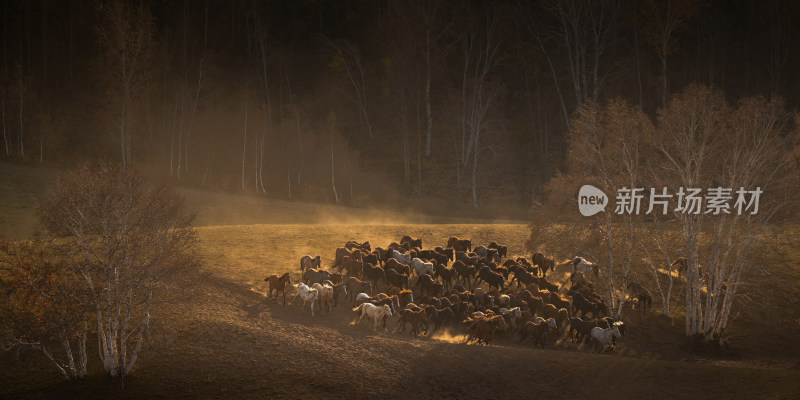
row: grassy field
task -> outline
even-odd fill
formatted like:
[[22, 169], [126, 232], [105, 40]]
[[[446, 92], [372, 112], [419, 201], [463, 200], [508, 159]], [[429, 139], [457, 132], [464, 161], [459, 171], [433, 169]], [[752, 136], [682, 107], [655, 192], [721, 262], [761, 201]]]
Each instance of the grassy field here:
[[[170, 290], [161, 294], [153, 314], [152, 339], [122, 391], [118, 381], [112, 381], [99, 369], [96, 354], [89, 349], [91, 376], [80, 382], [63, 382], [41, 355], [29, 351], [0, 353], [0, 397], [39, 398], [323, 398], [636, 398], [796, 398], [800, 390], [800, 277], [798, 235], [776, 235], [765, 257], [771, 268], [750, 280], [745, 301], [738, 310], [739, 318], [731, 330], [732, 342], [742, 350], [730, 357], [712, 358], [689, 354], [682, 349], [681, 322], [674, 326], [654, 313], [645, 319], [638, 313], [625, 314], [631, 332], [620, 343], [617, 354], [592, 355], [588, 347], [558, 340], [541, 349], [505, 336], [488, 347], [463, 344], [464, 328], [455, 327], [416, 338], [408, 334], [376, 334], [366, 325], [354, 325], [354, 314], [343, 305], [317, 318], [302, 313], [289, 295], [288, 305], [266, 299], [265, 275], [289, 271], [295, 283], [300, 275], [298, 260], [303, 254], [322, 255], [323, 267], [331, 264], [335, 248], [351, 239], [384, 246], [406, 234], [422, 238], [426, 247], [444, 244], [450, 235], [472, 238], [477, 244], [495, 240], [509, 245], [511, 255], [522, 255], [529, 228], [523, 223], [490, 223], [474, 220], [457, 223], [451, 218], [432, 218], [421, 215], [285, 202], [183, 189], [189, 207], [198, 212], [197, 221], [203, 267], [172, 278]], [[556, 271], [551, 278], [564, 282], [564, 271]], [[25, 222], [16, 222], [16, 232], [25, 232]]]

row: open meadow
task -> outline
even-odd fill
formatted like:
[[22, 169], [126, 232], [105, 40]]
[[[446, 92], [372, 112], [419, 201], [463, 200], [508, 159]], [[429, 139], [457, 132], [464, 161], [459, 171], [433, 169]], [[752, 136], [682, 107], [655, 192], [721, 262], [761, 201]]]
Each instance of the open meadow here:
[[[346, 300], [328, 314], [313, 317], [292, 300], [295, 290], [290, 288], [286, 302], [266, 299], [266, 275], [290, 272], [293, 284], [300, 281], [299, 259], [303, 254], [321, 255], [324, 269], [333, 263], [334, 249], [349, 240], [368, 241], [374, 246], [385, 246], [406, 234], [421, 238], [426, 247], [444, 246], [449, 236], [470, 237], [475, 244], [494, 240], [509, 246], [509, 257], [531, 256], [522, 249], [530, 231], [526, 224], [471, 220], [466, 223], [402, 213], [369, 211], [209, 193], [183, 189], [189, 208], [197, 211], [197, 229], [203, 266], [170, 278], [170, 290], [161, 293], [152, 314], [151, 337], [131, 375], [125, 378], [125, 390], [90, 359], [90, 377], [78, 382], [65, 382], [39, 353], [32, 350], [0, 353], [0, 397], [25, 398], [411, 398], [691, 398], [796, 398], [800, 390], [800, 271], [797, 235], [774, 237], [775, 250], [765, 256], [771, 266], [769, 274], [752, 278], [731, 333], [731, 342], [738, 350], [726, 356], [689, 354], [682, 346], [682, 319], [673, 326], [658, 314], [658, 299], [647, 318], [627, 309], [624, 318], [629, 333], [618, 344], [616, 353], [594, 354], [588, 344], [577, 345], [562, 338], [551, 338], [542, 350], [528, 341], [519, 344], [516, 334], [503, 334], [488, 346], [465, 344], [466, 327], [459, 323], [415, 338], [411, 333], [392, 333], [396, 316], [389, 319], [389, 333], [374, 333], [369, 324], [355, 325], [356, 315]], [[568, 279], [562, 268], [547, 277], [562, 284]], [[95, 345], [90, 337], [90, 356]]]

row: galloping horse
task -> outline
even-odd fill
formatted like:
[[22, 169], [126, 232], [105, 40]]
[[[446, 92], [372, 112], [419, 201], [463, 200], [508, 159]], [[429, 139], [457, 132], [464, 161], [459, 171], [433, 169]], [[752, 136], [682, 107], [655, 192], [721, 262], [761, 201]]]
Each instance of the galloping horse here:
[[304, 313], [305, 305], [310, 303], [310, 307], [312, 316], [313, 318], [315, 316], [314, 311], [314, 306], [315, 302], [319, 299], [319, 292], [317, 289], [311, 288], [303, 283], [300, 283], [297, 287], [297, 292], [294, 298], [295, 300], [299, 297], [303, 300], [303, 304], [301, 309]]
[[271, 275], [264, 279], [264, 281], [269, 283], [269, 298], [272, 299], [272, 291], [275, 290], [276, 292], [276, 300], [279, 292], [283, 292], [283, 305], [286, 306], [286, 296], [285, 289], [287, 283], [291, 284], [290, 279], [289, 273], [288, 272], [279, 277], [276, 275]]

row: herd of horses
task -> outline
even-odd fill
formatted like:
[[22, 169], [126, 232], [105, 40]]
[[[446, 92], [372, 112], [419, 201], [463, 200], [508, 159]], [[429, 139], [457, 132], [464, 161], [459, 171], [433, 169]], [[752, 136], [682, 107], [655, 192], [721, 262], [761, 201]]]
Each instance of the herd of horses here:
[[[609, 313], [604, 298], [596, 292], [591, 276], [597, 279], [600, 267], [580, 257], [558, 267], [569, 267], [569, 289], [547, 280], [547, 272], [557, 268], [555, 260], [540, 253], [535, 253], [528, 259], [524, 257], [508, 258], [508, 247], [495, 242], [474, 247], [471, 240], [450, 237], [444, 247], [424, 249], [421, 240], [406, 236], [382, 248], [372, 248], [369, 242], [349, 241], [335, 251], [333, 262], [327, 270], [322, 268], [321, 257], [303, 256], [299, 262], [303, 281], [292, 286], [289, 272], [264, 278], [269, 285], [268, 298], [275, 291], [275, 300], [282, 294], [285, 306], [287, 289], [296, 288], [293, 304], [300, 304], [303, 314], [308, 307], [313, 317], [329, 311], [343, 301], [358, 315], [357, 325], [365, 319], [371, 322], [374, 331], [389, 332], [390, 320], [394, 319], [393, 332], [403, 332], [409, 324], [413, 335], [427, 334], [444, 326], [461, 327], [469, 342], [473, 341], [487, 345], [498, 335], [531, 340], [542, 347], [553, 338], [564, 337], [574, 342], [591, 342], [593, 351], [614, 350], [616, 343], [627, 332], [624, 322]], [[627, 288], [632, 301], [644, 311], [652, 302], [649, 290], [632, 281]]]

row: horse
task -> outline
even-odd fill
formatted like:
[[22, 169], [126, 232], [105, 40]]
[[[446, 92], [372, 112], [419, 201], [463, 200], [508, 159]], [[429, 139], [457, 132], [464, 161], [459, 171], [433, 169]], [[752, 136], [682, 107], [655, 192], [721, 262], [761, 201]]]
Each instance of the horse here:
[[469, 329], [469, 334], [466, 340], [467, 344], [472, 340], [477, 340], [478, 345], [482, 342], [487, 346], [493, 338], [495, 331], [505, 331], [506, 329], [505, 319], [500, 314], [492, 317], [483, 317], [479, 316], [474, 319]]
[[591, 273], [595, 276], [595, 279], [597, 279], [599, 275], [599, 266], [595, 263], [590, 262], [582, 257], [577, 257], [572, 261], [573, 267], [573, 272], [578, 271], [582, 272], [587, 275]]
[[321, 283], [327, 280], [331, 280], [331, 275], [329, 271], [322, 270], [318, 270], [313, 268], [307, 268], [303, 274], [303, 282], [308, 285], [312, 285], [315, 283]]
[[377, 288], [378, 282], [382, 280], [385, 282], [387, 281], [385, 272], [383, 268], [379, 266], [374, 265], [371, 263], [364, 263], [362, 273], [362, 277], [365, 281], [369, 281], [373, 282], [374, 287]]
[[269, 283], [269, 298], [272, 299], [271, 295], [273, 290], [277, 291], [276, 292], [276, 300], [277, 298], [278, 292], [283, 292], [283, 305], [286, 306], [286, 293], [285, 288], [287, 283], [291, 284], [290, 280], [290, 276], [288, 272], [279, 277], [276, 275], [271, 275], [265, 278], [264, 281]]
[[547, 335], [550, 333], [551, 329], [546, 321], [535, 322], [531, 321], [527, 321], [522, 327], [520, 331], [520, 342], [522, 342], [526, 337], [530, 336], [534, 341], [534, 345], [539, 344], [543, 349], [546, 339]]
[[652, 306], [652, 297], [650, 291], [642, 286], [638, 282], [632, 281], [627, 286], [626, 291], [630, 293], [630, 299], [634, 300], [632, 306], [633, 304], [634, 309], [637, 304], [642, 310], [642, 314], [646, 317], [646, 308]]
[[410, 247], [415, 248], [422, 248], [422, 239], [413, 239], [410, 235], [406, 235], [401, 238], [400, 243], [403, 244], [408, 243]]
[[596, 345], [600, 345], [600, 348], [598, 352], [602, 352], [608, 346], [613, 353], [614, 349], [613, 339], [619, 339], [621, 336], [617, 323], [614, 323], [611, 328], [603, 329], [605, 328], [595, 327], [591, 329], [590, 334], [592, 339], [593, 351], [595, 350]]
[[347, 293], [347, 289], [345, 285], [341, 283], [338, 284], [334, 285], [333, 286], [333, 297], [334, 307], [338, 305], [338, 300], [339, 296], [344, 296], [346, 299]]
[[675, 271], [677, 271], [677, 276], [680, 277], [682, 272], [686, 271], [686, 270], [688, 263], [688, 259], [685, 257], [679, 257], [674, 261], [670, 264], [670, 268]]
[[398, 261], [402, 264], [409, 264], [411, 263], [412, 255], [411, 253], [407, 253], [405, 254], [401, 253], [396, 250], [392, 250], [392, 258], [396, 259]]
[[311, 303], [310, 309], [311, 308], [312, 317], [315, 317], [314, 310], [314, 303], [319, 299], [319, 293], [317, 289], [310, 288], [310, 287], [303, 283], [300, 283], [297, 287], [298, 290], [293, 300], [293, 302], [299, 297], [303, 300], [303, 304], [301, 310], [304, 311], [306, 303]]
[[362, 292], [363, 293], [358, 293], [355, 297], [354, 304], [359, 305], [360, 305], [364, 303], [369, 299], [370, 299], [370, 295]]
[[387, 283], [401, 288], [409, 288], [409, 276], [401, 274], [394, 270], [389, 269], [385, 271], [385, 275]]
[[406, 323], [411, 323], [412, 327], [412, 332], [416, 338], [417, 334], [418, 336], [420, 324], [425, 326], [424, 333], [427, 334], [429, 327], [429, 318], [427, 312], [421, 309], [417, 310], [405, 309], [400, 311], [400, 317], [394, 332], [401, 328], [401, 332], [404, 331]]
[[309, 268], [313, 268], [320, 269], [321, 267], [321, 258], [319, 255], [313, 258], [309, 255], [304, 255], [300, 261], [300, 267], [301, 273], [305, 269]]
[[507, 253], [508, 247], [504, 245], [501, 245], [493, 241], [488, 245], [489, 250], [490, 249], [496, 249], [497, 251], [498, 256], [503, 257], [507, 257]]
[[434, 264], [429, 262], [425, 262], [424, 260], [418, 258], [414, 258], [410, 260], [410, 265], [413, 271], [416, 271], [418, 276], [426, 274], [434, 275], [435, 270], [434, 269]]
[[503, 290], [505, 280], [502, 274], [493, 272], [491, 270], [488, 266], [482, 266], [478, 272], [478, 276], [476, 280], [477, 285], [478, 280], [482, 280], [486, 282], [490, 287], [496, 287], [500, 290]]
[[320, 304], [320, 308], [327, 313], [331, 312], [332, 304], [334, 299], [333, 286], [326, 284], [315, 283], [311, 286], [319, 292], [318, 300]]
[[383, 322], [384, 331], [388, 332], [386, 328], [386, 318], [393, 315], [389, 305], [384, 305], [381, 307], [368, 303], [364, 303], [353, 309], [353, 311], [362, 313], [359, 318], [357, 324], [365, 317], [373, 319], [373, 330], [377, 332], [379, 325]]
[[548, 258], [542, 253], [536, 252], [532, 256], [533, 265], [539, 267], [539, 271], [542, 273], [542, 277], [546, 277], [546, 272], [549, 270], [555, 271], [555, 260], [552, 258]]

